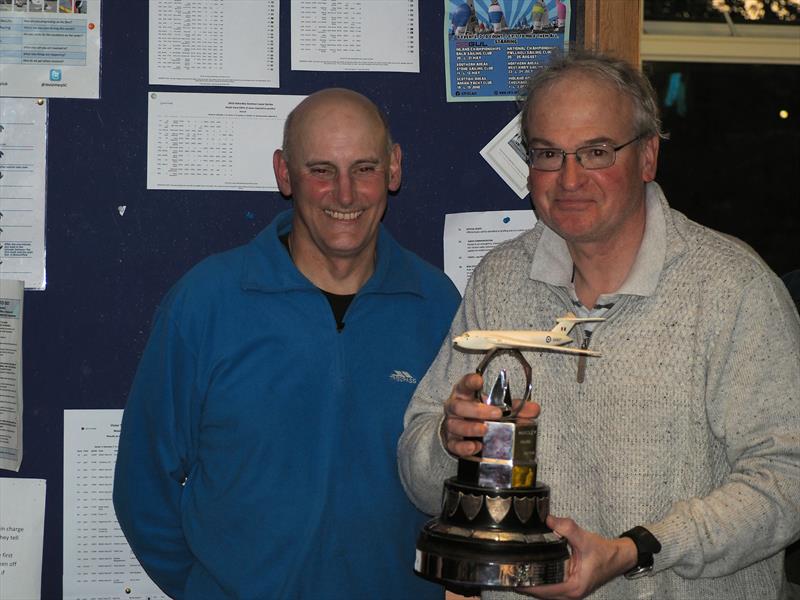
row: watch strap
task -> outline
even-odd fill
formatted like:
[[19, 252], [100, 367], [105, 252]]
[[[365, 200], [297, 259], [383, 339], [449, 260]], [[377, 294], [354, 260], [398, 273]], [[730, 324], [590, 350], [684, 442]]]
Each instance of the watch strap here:
[[626, 537], [632, 540], [636, 546], [637, 550], [637, 564], [623, 575], [627, 579], [635, 579], [643, 576], [652, 571], [654, 563], [654, 555], [660, 552], [661, 548], [661, 544], [653, 534], [647, 529], [641, 526], [636, 526], [620, 535], [619, 537]]

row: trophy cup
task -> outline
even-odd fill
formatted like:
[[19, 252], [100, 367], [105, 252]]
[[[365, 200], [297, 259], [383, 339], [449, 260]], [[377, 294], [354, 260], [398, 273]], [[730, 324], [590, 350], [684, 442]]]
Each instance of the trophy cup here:
[[517, 360], [527, 382], [521, 402], [513, 406], [508, 371], [501, 368], [485, 402], [502, 408], [504, 416], [496, 421], [485, 421], [487, 430], [482, 439], [483, 448], [477, 456], [459, 458], [457, 476], [445, 481], [440, 516], [429, 521], [418, 535], [414, 572], [427, 579], [442, 584], [448, 590], [469, 596], [478, 594], [481, 589], [510, 589], [564, 581], [569, 555], [567, 542], [555, 534], [545, 523], [549, 510], [549, 486], [536, 481], [537, 462], [536, 449], [537, 424], [535, 420], [518, 418], [518, 413], [531, 396], [531, 367], [518, 349], [494, 348], [487, 353], [476, 370], [482, 377], [490, 361], [501, 354], [510, 354]]

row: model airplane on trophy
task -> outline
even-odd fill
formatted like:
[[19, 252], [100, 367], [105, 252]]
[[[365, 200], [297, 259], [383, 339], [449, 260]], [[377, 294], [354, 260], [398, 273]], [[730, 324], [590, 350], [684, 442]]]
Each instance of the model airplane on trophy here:
[[575, 340], [568, 335], [576, 323], [599, 322], [606, 319], [598, 317], [577, 317], [569, 311], [565, 316], [556, 319], [556, 325], [550, 331], [522, 330], [470, 330], [454, 338], [454, 344], [462, 349], [477, 350], [491, 350], [496, 348], [541, 349], [591, 356], [600, 356], [599, 353], [580, 348], [564, 347]]
[[485, 398], [480, 390], [475, 392], [475, 401], [502, 408], [502, 417], [484, 421], [485, 432], [479, 439], [482, 448], [473, 455], [459, 457], [456, 475], [444, 480], [441, 513], [425, 524], [417, 539], [414, 571], [421, 576], [463, 596], [477, 596], [483, 590], [512, 590], [524, 587], [563, 582], [568, 575], [570, 555], [567, 540], [554, 532], [547, 524], [550, 507], [550, 487], [537, 478], [539, 459], [537, 453], [538, 424], [536, 419], [519, 417], [520, 411], [531, 398], [533, 369], [520, 350], [553, 351], [595, 356], [600, 354], [584, 349], [564, 346], [575, 341], [567, 335], [577, 323], [604, 321], [598, 317], [579, 318], [571, 313], [556, 319], [556, 326], [551, 331], [511, 330], [502, 331], [474, 330], [454, 338], [454, 342], [459, 348], [486, 352], [475, 371], [484, 378], [488, 365], [496, 358], [509, 355], [519, 363], [515, 377], [521, 369], [524, 378], [523, 395], [516, 403], [512, 400], [509, 371], [500, 367], [493, 386]]

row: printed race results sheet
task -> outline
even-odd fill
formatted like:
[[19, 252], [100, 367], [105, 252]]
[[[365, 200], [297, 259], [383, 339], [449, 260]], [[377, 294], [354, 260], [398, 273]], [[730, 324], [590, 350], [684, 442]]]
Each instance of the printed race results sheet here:
[[161, 93], [151, 92], [148, 98], [148, 156], [147, 189], [200, 189], [260, 191], [278, 191], [271, 161], [273, 151], [282, 145], [283, 126], [288, 113], [305, 97], [293, 95]]
[[279, 88], [279, 0], [149, 0], [149, 83], [155, 85], [266, 87]]
[[373, 71], [418, 73], [420, 71], [418, 9], [417, 0], [298, 0], [292, 0], [291, 7], [292, 39], [292, 70], [338, 71]]
[[64, 410], [63, 567], [63, 599], [68, 600], [98, 599], [109, 600], [154, 600], [167, 598], [146, 574], [131, 550], [116, 520], [112, 503], [113, 478], [123, 410], [119, 409], [99, 409], [95, 410]]

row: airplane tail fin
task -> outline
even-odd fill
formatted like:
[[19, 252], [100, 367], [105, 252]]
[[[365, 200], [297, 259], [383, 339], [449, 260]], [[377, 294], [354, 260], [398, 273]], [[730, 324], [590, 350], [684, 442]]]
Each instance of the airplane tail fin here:
[[564, 316], [556, 319], [556, 324], [552, 330], [552, 332], [566, 335], [571, 331], [575, 324], [586, 322], [597, 322], [604, 321], [606, 318], [598, 317], [577, 317], [571, 312], [567, 312]]

